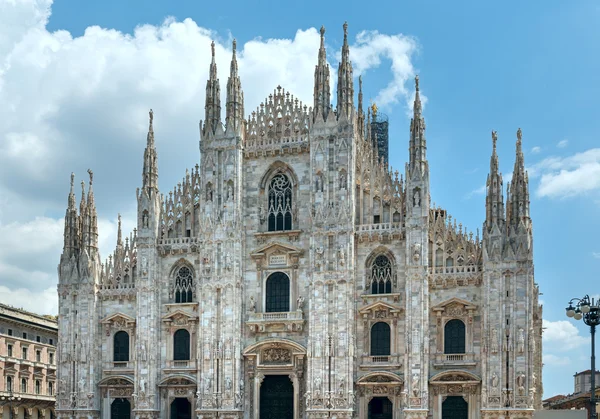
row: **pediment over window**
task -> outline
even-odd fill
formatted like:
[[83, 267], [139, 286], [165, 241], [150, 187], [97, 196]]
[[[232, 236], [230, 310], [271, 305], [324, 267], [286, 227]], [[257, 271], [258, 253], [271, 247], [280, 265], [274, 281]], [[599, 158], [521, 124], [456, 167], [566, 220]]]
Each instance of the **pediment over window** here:
[[108, 316], [105, 319], [101, 320], [101, 324], [104, 324], [108, 326], [113, 326], [119, 328], [131, 328], [135, 326], [136, 320], [132, 317], [125, 314], [119, 312]]
[[440, 373], [434, 376], [430, 380], [430, 384], [434, 385], [457, 384], [476, 384], [481, 383], [481, 378], [476, 375], [466, 371], [458, 370], [449, 370]]
[[176, 310], [166, 315], [161, 318], [164, 323], [169, 323], [176, 326], [187, 326], [194, 323], [198, 321], [198, 316], [191, 315], [185, 311], [181, 310]]
[[393, 373], [385, 372], [373, 372], [362, 377], [357, 381], [357, 385], [369, 385], [378, 384], [399, 385], [403, 384], [402, 378]]
[[159, 387], [170, 387], [174, 386], [183, 387], [194, 387], [197, 385], [196, 381], [191, 378], [187, 376], [179, 375], [174, 375], [176, 376], [171, 376], [164, 379], [159, 383]]
[[398, 306], [384, 302], [380, 301], [376, 301], [366, 306], [359, 310], [359, 313], [365, 318], [394, 318], [398, 316], [403, 313], [404, 309]]
[[101, 380], [98, 384], [98, 386], [103, 387], [129, 387], [134, 385], [134, 383], [130, 377], [126, 376], [118, 375], [120, 376], [113, 376], [107, 377]]
[[296, 265], [300, 256], [303, 254], [303, 250], [288, 244], [277, 242], [271, 242], [261, 247], [251, 254], [251, 256], [259, 266], [274, 266], [272, 267], [283, 266]]
[[431, 308], [434, 312], [438, 313], [438, 315], [442, 314], [446, 316], [464, 316], [468, 314], [471, 315], [477, 308], [477, 306], [470, 303], [470, 302], [454, 297], [439, 304]]
[[243, 351], [243, 356], [255, 356], [264, 351], [271, 349], [280, 349], [289, 350], [292, 355], [306, 355], [306, 349], [300, 344], [294, 341], [288, 339], [276, 338], [269, 338], [256, 343], [250, 345], [246, 347]]

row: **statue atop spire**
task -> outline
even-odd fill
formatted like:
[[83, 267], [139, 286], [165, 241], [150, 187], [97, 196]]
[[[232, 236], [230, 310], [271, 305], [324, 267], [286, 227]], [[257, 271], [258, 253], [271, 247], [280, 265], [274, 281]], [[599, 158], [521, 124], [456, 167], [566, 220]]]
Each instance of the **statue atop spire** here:
[[237, 43], [235, 39], [233, 39], [232, 46], [232, 58], [230, 68], [230, 73], [227, 84], [226, 120], [226, 130], [229, 131], [233, 130], [234, 131], [241, 129], [244, 112], [243, 93], [240, 78], [238, 72], [238, 66], [236, 53], [237, 47]]
[[320, 46], [318, 54], [318, 62], [315, 68], [314, 79], [314, 92], [313, 121], [326, 121], [331, 105], [330, 78], [330, 71], [327, 62], [325, 44], [324, 40], [325, 28], [323, 25], [320, 30]]
[[350, 61], [348, 40], [347, 33], [348, 25], [346, 21], [343, 25], [344, 35], [344, 39], [342, 48], [341, 61], [338, 68], [337, 101], [337, 114], [338, 118], [344, 115], [349, 118], [353, 115], [354, 109], [353, 100], [354, 96], [353, 77], [353, 72], [352, 65]]
[[516, 145], [515, 161], [512, 179], [509, 185], [509, 194], [507, 198], [507, 218], [509, 222], [509, 226], [515, 231], [518, 227], [521, 221], [529, 222], [529, 198], [528, 175], [525, 169], [524, 158], [522, 147], [522, 131], [519, 127], [516, 133], [517, 138]]
[[411, 174], [417, 165], [423, 173], [424, 172], [427, 159], [426, 156], [425, 121], [422, 115], [422, 106], [420, 96], [419, 76], [415, 75], [415, 98], [413, 108], [413, 117], [410, 124], [411, 135], [410, 137], [409, 152], [410, 158], [409, 163]]
[[497, 152], [497, 132], [492, 130], [492, 154], [490, 160], [490, 170], [487, 178], [486, 187], [486, 220], [484, 226], [484, 236], [487, 237], [492, 231], [495, 225], [497, 228], [496, 232], [503, 232], [505, 222], [504, 209], [503, 186], [502, 176], [499, 172], [499, 166]]
[[142, 173], [143, 178], [142, 187], [151, 193], [158, 190], [158, 178], [157, 155], [154, 138], [153, 122], [154, 114], [153, 110], [149, 109], [149, 128], [147, 136], [147, 144], [144, 152], [143, 175]]
[[215, 59], [215, 44], [213, 40], [211, 43], [211, 62], [209, 70], [209, 78], [206, 85], [205, 106], [205, 117], [204, 126], [201, 127], [203, 136], [206, 136], [210, 133], [214, 133], [218, 125], [221, 124], [221, 112], [220, 89], [219, 80], [217, 76], [217, 67]]

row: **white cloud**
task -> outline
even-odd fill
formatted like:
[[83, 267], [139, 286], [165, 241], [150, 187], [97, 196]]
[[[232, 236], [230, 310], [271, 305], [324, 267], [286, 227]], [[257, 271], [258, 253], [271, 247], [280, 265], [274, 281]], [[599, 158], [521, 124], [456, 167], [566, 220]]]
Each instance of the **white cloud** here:
[[56, 287], [52, 287], [38, 291], [32, 291], [28, 289], [21, 288], [15, 289], [10, 289], [5, 286], [0, 286], [0, 302], [9, 305], [39, 314], [43, 314], [58, 315], [58, 297]]
[[559, 356], [551, 354], [546, 354], [544, 355], [543, 356], [543, 362], [545, 365], [552, 366], [564, 366], [569, 365], [571, 364], [571, 360], [569, 357], [565, 356]]
[[565, 140], [562, 140], [557, 143], [557, 147], [560, 148], [564, 148], [568, 145], [569, 141], [567, 139], [563, 139]]
[[566, 157], [549, 157], [532, 166], [530, 173], [531, 177], [540, 177], [540, 182], [537, 191], [537, 195], [541, 197], [560, 198], [564, 198], [596, 191], [600, 189], [600, 148], [595, 148]]
[[588, 343], [589, 338], [581, 336], [578, 329], [569, 321], [565, 320], [553, 321], [543, 320], [543, 325], [544, 329], [543, 336], [543, 342], [546, 348], [551, 348], [561, 352], [572, 350]]
[[[164, 193], [175, 185], [185, 170], [198, 162], [198, 120], [203, 118], [204, 95], [210, 60], [210, 43], [214, 38], [224, 113], [227, 80], [231, 55], [231, 38], [198, 26], [191, 18], [180, 22], [169, 18], [160, 25], [142, 25], [129, 34], [96, 26], [88, 27], [82, 36], [74, 37], [66, 31], [49, 32], [46, 27], [51, 10], [52, 0], [0, 1], [0, 115], [0, 214], [0, 277], [3, 285], [13, 290], [4, 292], [5, 298], [22, 298], [34, 302], [41, 289], [51, 289], [56, 282], [56, 268], [62, 248], [62, 220], [67, 200], [69, 173], [75, 171], [78, 183], [90, 166], [94, 170], [96, 182], [94, 186], [99, 215], [99, 243], [102, 257], [106, 258], [115, 245], [117, 212], [123, 212], [123, 233], [127, 236], [135, 224], [135, 188], [140, 185], [148, 108], [154, 108], [161, 188]], [[239, 68], [245, 99], [245, 113], [250, 114], [279, 84], [306, 104], [312, 106], [313, 78], [320, 38], [315, 27], [297, 31], [293, 39], [263, 39], [258, 36], [238, 47]], [[388, 67], [389, 80], [376, 96], [379, 106], [409, 103], [414, 92], [412, 56], [418, 51], [416, 40], [404, 35], [359, 32], [350, 48], [356, 76], [363, 73], [364, 88], [370, 86], [369, 74], [378, 67]], [[337, 63], [332, 60], [340, 51], [327, 48], [331, 66], [332, 95], [334, 102]]]
[[600, 259], [600, 252], [592, 252], [592, 256], [597, 259]]
[[535, 146], [531, 149], [531, 153], [533, 154], [537, 154], [541, 152], [541, 147], [537, 146]]
[[482, 185], [482, 186], [469, 192], [470, 193], [466, 194], [465, 198], [468, 199], [472, 198], [474, 196], [484, 195], [486, 192], [486, 185]]

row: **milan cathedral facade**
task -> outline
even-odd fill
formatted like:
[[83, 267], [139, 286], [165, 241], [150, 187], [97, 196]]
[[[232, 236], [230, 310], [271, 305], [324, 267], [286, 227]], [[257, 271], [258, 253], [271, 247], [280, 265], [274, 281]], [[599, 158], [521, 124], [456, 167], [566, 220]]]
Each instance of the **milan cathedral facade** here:
[[314, 103], [309, 108], [280, 86], [246, 118], [234, 40], [223, 122], [214, 52], [206, 87], [205, 116], [200, 125], [200, 160], [169, 193], [158, 190], [158, 158], [151, 110], [141, 185], [137, 191], [138, 227], [123, 239], [120, 222], [114, 253], [102, 264], [98, 249], [98, 231], [91, 171], [77, 206], [72, 180], [65, 220], [64, 247], [59, 266], [59, 331], [56, 411], [59, 418], [126, 418], [283, 419], [318, 418], [423, 419], [530, 418], [542, 404], [541, 357], [542, 310], [534, 277], [532, 223], [530, 217], [528, 179], [524, 166], [521, 129], [517, 131], [514, 171], [505, 196], [496, 151], [497, 134], [493, 133], [482, 236], [466, 231], [445, 209], [431, 204], [427, 148], [418, 81], [410, 129], [409, 158], [403, 175], [392, 171], [379, 156], [368, 125], [372, 115], [363, 111], [362, 82], [360, 78], [356, 105], [346, 26], [337, 77], [337, 98], [333, 107], [323, 28], [314, 77]]

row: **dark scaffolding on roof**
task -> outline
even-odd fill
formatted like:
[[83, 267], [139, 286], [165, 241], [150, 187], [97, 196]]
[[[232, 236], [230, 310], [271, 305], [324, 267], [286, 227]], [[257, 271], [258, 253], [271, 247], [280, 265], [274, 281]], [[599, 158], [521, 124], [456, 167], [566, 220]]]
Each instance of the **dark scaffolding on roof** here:
[[379, 157], [384, 159], [386, 166], [389, 161], [389, 121], [387, 115], [384, 114], [378, 111], [376, 104], [371, 105], [372, 112], [371, 131], [371, 138], [373, 143], [373, 147], [377, 149]]

